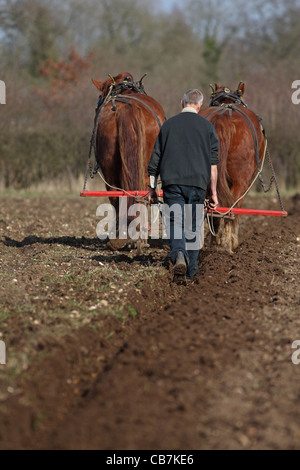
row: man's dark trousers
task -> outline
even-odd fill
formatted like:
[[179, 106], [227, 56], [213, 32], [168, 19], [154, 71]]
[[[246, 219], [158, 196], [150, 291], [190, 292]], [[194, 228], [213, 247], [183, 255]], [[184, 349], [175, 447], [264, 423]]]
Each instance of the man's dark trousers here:
[[170, 211], [168, 234], [169, 243], [171, 251], [169, 256], [173, 264], [175, 264], [177, 255], [179, 251], [183, 252], [187, 265], [187, 277], [191, 278], [197, 273], [197, 260], [199, 252], [199, 249], [187, 249], [187, 243], [192, 244], [196, 239], [196, 234], [192, 240], [186, 239], [184, 228], [184, 205], [189, 205], [191, 212], [191, 227], [190, 227], [195, 234], [197, 228], [197, 236], [200, 237], [200, 225], [202, 220], [197, 220], [196, 213], [196, 209], [197, 205], [203, 205], [205, 200], [206, 190], [195, 186], [179, 185], [169, 185], [163, 188], [163, 192], [164, 204], [171, 208], [172, 205], [176, 204], [180, 206], [181, 210], [178, 215], [174, 217], [174, 212]]

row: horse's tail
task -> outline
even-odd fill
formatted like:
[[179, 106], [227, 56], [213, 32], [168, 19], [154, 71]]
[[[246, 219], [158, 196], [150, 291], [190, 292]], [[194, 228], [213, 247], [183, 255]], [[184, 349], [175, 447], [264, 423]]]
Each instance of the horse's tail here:
[[228, 116], [224, 115], [220, 116], [213, 116], [211, 120], [216, 130], [218, 136], [219, 142], [219, 150], [218, 154], [220, 162], [218, 165], [218, 172], [217, 193], [220, 206], [230, 207], [234, 202], [233, 197], [230, 190], [231, 183], [227, 168], [228, 154], [229, 149], [231, 141], [232, 133], [234, 132], [234, 128], [232, 122]]
[[118, 139], [119, 151], [122, 164], [121, 175], [121, 188], [127, 190], [141, 190], [145, 189], [145, 127], [142, 112], [138, 106], [131, 105], [123, 108], [117, 111], [118, 115], [117, 116]]

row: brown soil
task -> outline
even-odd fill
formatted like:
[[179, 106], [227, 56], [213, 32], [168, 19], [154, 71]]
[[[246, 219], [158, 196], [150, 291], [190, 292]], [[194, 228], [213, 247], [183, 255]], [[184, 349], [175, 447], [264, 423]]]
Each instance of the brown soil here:
[[[199, 258], [200, 270], [195, 282], [185, 287], [173, 285], [166, 258], [168, 248], [159, 241], [139, 256], [134, 250], [113, 253], [95, 237], [97, 201], [89, 199], [2, 198], [0, 217], [1, 238], [0, 337], [7, 345], [7, 364], [0, 367], [0, 449], [7, 449], [262, 449], [298, 449], [300, 440], [300, 367], [292, 363], [292, 342], [300, 338], [299, 240], [300, 234], [300, 196], [284, 201], [289, 214], [286, 219], [271, 217], [241, 217], [241, 244], [233, 255], [220, 252], [206, 243]], [[277, 209], [277, 203], [271, 197], [248, 197], [248, 206]]]

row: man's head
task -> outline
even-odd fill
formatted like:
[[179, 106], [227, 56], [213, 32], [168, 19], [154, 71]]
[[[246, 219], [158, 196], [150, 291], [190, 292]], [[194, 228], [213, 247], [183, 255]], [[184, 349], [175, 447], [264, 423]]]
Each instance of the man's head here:
[[194, 89], [190, 89], [185, 92], [181, 102], [183, 108], [189, 106], [194, 108], [199, 112], [200, 109], [203, 103], [203, 96], [202, 92], [197, 89], [193, 88]]

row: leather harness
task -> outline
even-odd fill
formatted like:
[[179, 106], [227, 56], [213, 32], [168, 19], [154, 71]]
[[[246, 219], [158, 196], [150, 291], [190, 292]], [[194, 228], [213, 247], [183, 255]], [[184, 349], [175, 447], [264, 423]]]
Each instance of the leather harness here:
[[[106, 96], [104, 97], [100, 95], [97, 102], [96, 113], [92, 135], [90, 141], [90, 146], [87, 166], [87, 170], [85, 175], [84, 188], [86, 186], [88, 170], [89, 170], [91, 179], [97, 173], [99, 166], [96, 156], [97, 152], [96, 147], [96, 136], [101, 115], [108, 103], [112, 101], [112, 111], [116, 111], [117, 108], [115, 102], [130, 103], [130, 99], [138, 102], [148, 109], [154, 116], [160, 129], [162, 125], [160, 120], [154, 110], [147, 104], [137, 97], [129, 95], [122, 95], [123, 91], [127, 90], [131, 90], [141, 94], [147, 95], [142, 84], [142, 79], [138, 82], [132, 82], [128, 76], [123, 81], [118, 84], [112, 83]], [[92, 150], [94, 151], [95, 161], [94, 169], [92, 171], [91, 162], [91, 156]]]
[[138, 82], [132, 82], [129, 78], [124, 80], [124, 81], [112, 86], [111, 90], [105, 98], [103, 99], [101, 95], [99, 97], [96, 110], [97, 114], [99, 110], [99, 113], [97, 119], [99, 123], [99, 116], [102, 112], [104, 108], [111, 100], [112, 106], [111, 110], [115, 112], [117, 108], [115, 102], [119, 102], [129, 104], [131, 100], [137, 101], [148, 109], [152, 113], [156, 120], [160, 129], [162, 125], [160, 120], [154, 110], [147, 104], [143, 101], [134, 96], [130, 95], [122, 94], [124, 91], [131, 90], [141, 94], [147, 95], [147, 94], [142, 83], [142, 79]]
[[[252, 121], [248, 115], [241, 109], [241, 105], [242, 106], [248, 109], [248, 107], [244, 101], [240, 93], [236, 93], [232, 92], [229, 88], [224, 87], [220, 92], [211, 94], [211, 99], [209, 107], [217, 107], [212, 111], [205, 117], [206, 119], [212, 115], [216, 113], [220, 112], [220, 115], [226, 113], [224, 112], [229, 112], [229, 115], [232, 116], [232, 111], [234, 111], [241, 115], [248, 125], [250, 129], [254, 143], [256, 161], [258, 170], [260, 170], [259, 155], [259, 143], [256, 129]], [[264, 137], [266, 140], [266, 136], [261, 117], [255, 113], [254, 113], [259, 120]], [[219, 99], [228, 98], [233, 102], [231, 103], [220, 103]]]

